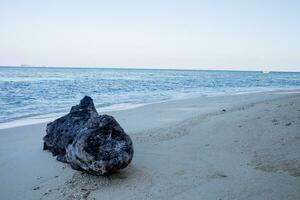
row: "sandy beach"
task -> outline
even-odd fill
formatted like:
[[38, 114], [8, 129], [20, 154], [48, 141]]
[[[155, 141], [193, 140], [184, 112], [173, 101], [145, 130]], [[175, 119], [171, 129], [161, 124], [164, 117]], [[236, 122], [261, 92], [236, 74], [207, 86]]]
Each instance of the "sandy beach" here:
[[131, 164], [125, 169], [109, 176], [94, 176], [71, 169], [69, 165], [59, 162], [48, 152], [42, 150], [42, 138], [45, 134], [45, 123], [17, 127], [0, 130], [0, 200], [54, 199], [185, 199], [226, 200], [263, 200], [267, 199], [278, 200], [295, 200], [300, 199], [300, 91], [282, 91], [212, 97], [203, 97], [152, 104], [132, 109], [112, 112], [107, 113], [114, 116], [133, 140], [135, 153]]

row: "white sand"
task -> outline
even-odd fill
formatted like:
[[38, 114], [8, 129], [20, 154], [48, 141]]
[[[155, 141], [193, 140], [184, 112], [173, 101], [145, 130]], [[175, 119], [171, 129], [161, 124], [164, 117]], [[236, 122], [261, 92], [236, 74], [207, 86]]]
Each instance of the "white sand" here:
[[[134, 159], [130, 165], [119, 173], [104, 177], [97, 177], [73, 170], [66, 164], [59, 162], [48, 152], [42, 151], [42, 138], [45, 134], [45, 124], [38, 124], [0, 130], [0, 199], [6, 200], [31, 199], [178, 199], [233, 200], [250, 199], [257, 200], [262, 199], [295, 200], [300, 199], [300, 94], [298, 90], [293, 92], [275, 92], [219, 97], [205, 97], [154, 104], [128, 110], [108, 113], [114, 116], [133, 139], [135, 151]], [[226, 108], [226, 112], [221, 111]]]

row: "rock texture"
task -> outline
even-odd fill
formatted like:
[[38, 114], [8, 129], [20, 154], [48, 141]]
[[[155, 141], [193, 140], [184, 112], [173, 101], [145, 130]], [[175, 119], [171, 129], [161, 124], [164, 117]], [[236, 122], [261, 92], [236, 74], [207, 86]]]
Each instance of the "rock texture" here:
[[44, 142], [44, 150], [48, 150], [52, 152], [53, 156], [57, 156], [57, 160], [64, 162], [70, 163], [71, 167], [78, 170], [84, 170], [90, 173], [98, 175], [103, 175], [126, 167], [131, 162], [133, 155], [133, 146], [130, 138], [114, 118], [108, 115], [98, 115], [91, 98], [87, 96], [81, 100], [80, 104], [72, 107], [70, 113], [48, 124], [46, 129], [47, 135], [43, 138]]

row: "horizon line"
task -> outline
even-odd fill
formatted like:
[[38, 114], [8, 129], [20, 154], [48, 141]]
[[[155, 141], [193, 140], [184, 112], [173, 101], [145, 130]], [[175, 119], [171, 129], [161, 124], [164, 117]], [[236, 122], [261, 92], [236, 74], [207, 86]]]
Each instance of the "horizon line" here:
[[88, 66], [87, 67], [81, 66], [58, 66], [30, 65], [23, 65], [25, 66], [19, 65], [0, 65], [0, 68], [48, 68], [52, 68], [71, 69], [118, 69], [123, 70], [121, 69], [128, 70], [165, 70], [184, 71], [227, 71], [246, 72], [265, 72], [263, 71], [272, 72], [284, 72], [288, 73], [291, 72], [296, 73], [300, 73], [300, 69], [299, 71], [294, 71], [276, 70], [272, 70], [246, 69], [245, 70], [241, 69], [242, 70], [234, 69], [204, 69], [186, 68], [188, 69], [180, 68], [171, 68], [165, 67], [161, 68], [149, 67], [141, 68], [126, 66], [128, 67], [108, 67]]

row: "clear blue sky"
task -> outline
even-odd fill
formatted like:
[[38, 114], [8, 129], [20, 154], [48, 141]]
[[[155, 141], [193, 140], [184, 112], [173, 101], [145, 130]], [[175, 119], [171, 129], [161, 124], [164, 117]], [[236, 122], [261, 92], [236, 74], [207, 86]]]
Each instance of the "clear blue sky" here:
[[162, 68], [223, 69], [254, 70], [258, 69], [269, 70], [300, 71], [300, 1], [276, 0], [227, 1], [175, 0], [132, 0], [106, 1], [47, 0], [40, 1], [0, 0], [0, 65], [15, 65], [26, 64], [51, 66], [106, 67]]

